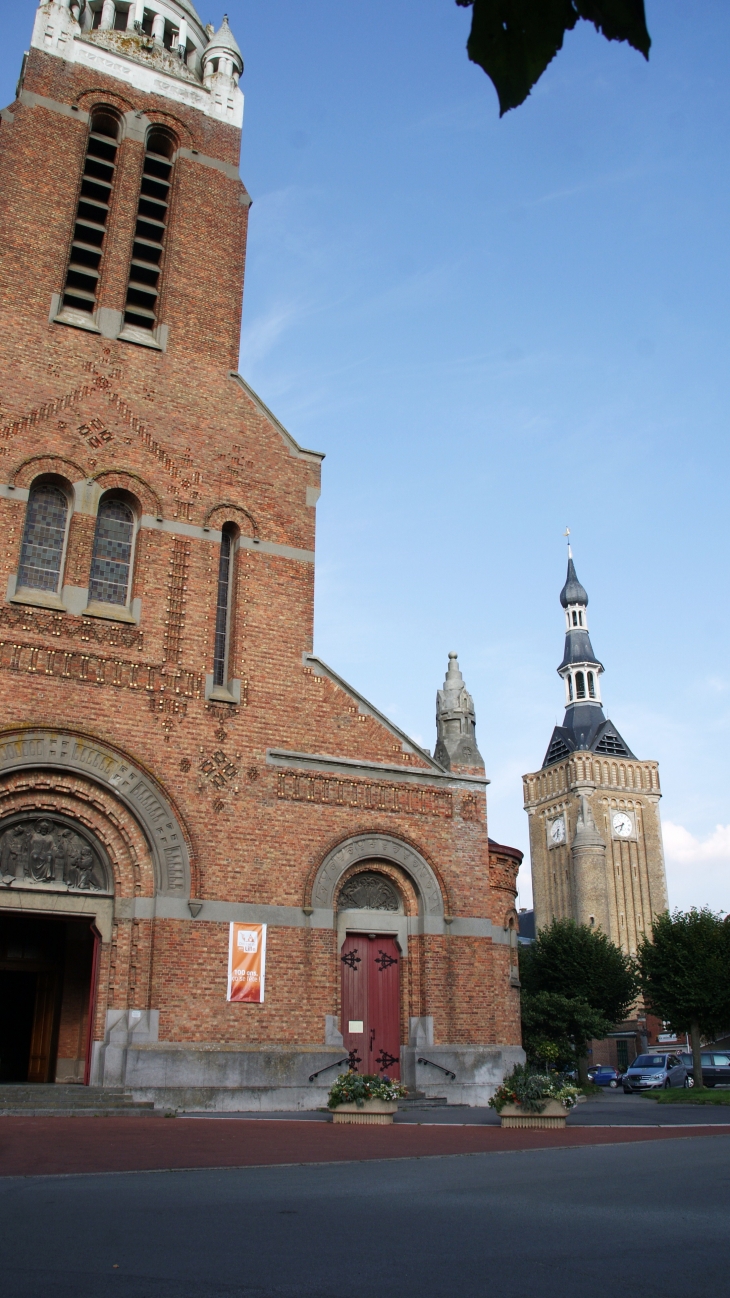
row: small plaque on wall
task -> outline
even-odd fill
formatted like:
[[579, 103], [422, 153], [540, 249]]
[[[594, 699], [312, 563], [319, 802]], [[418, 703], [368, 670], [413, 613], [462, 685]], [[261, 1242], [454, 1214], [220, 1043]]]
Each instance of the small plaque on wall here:
[[353, 1034], [363, 1033], [363, 1020], [352, 1020], [348, 1022], [348, 1033]]

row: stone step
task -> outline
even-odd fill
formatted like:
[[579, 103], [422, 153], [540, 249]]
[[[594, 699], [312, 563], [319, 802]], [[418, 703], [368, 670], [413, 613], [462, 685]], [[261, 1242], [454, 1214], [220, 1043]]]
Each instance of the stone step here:
[[398, 1111], [407, 1111], [415, 1109], [426, 1109], [439, 1108], [447, 1105], [448, 1102], [446, 1097], [431, 1097], [424, 1095], [415, 1095], [398, 1101]]
[[44, 1114], [73, 1114], [84, 1115], [103, 1114], [142, 1113], [154, 1111], [154, 1101], [135, 1101], [131, 1093], [121, 1087], [87, 1087], [82, 1085], [50, 1084], [27, 1085], [21, 1084], [0, 1084], [0, 1113], [37, 1115]]
[[154, 1104], [131, 1104], [127, 1106], [83, 1108], [79, 1106], [68, 1108], [61, 1106], [54, 1107], [4, 1106], [0, 1109], [0, 1118], [4, 1116], [36, 1116], [51, 1117], [55, 1116], [90, 1117], [98, 1118], [124, 1116], [147, 1116], [154, 1115], [155, 1109]]

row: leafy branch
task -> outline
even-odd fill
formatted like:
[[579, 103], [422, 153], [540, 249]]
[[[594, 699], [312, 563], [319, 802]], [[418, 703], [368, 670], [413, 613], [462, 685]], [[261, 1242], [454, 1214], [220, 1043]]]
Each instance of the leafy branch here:
[[562, 47], [566, 31], [574, 29], [579, 20], [590, 21], [607, 40], [626, 41], [648, 60], [651, 41], [647, 28], [643, 0], [455, 0], [462, 7], [473, 6], [472, 28], [467, 45], [469, 58], [482, 67], [493, 82], [499, 98], [500, 116], [523, 103], [548, 65]]

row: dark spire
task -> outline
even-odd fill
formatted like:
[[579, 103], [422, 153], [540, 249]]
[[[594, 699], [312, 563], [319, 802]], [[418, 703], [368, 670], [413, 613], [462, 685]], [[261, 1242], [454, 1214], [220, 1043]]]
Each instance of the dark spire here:
[[570, 605], [577, 604], [586, 607], [589, 601], [587, 593], [577, 577], [572, 557], [569, 550], [568, 564], [566, 582], [560, 594], [560, 603], [564, 609]]
[[543, 765], [547, 766], [566, 757], [574, 750], [589, 750], [631, 757], [631, 752], [602, 710], [599, 678], [604, 669], [593, 650], [588, 629], [586, 610], [589, 596], [577, 577], [569, 544], [566, 581], [560, 595], [560, 602], [565, 611], [566, 627], [564, 654], [558, 670], [566, 685], [566, 710], [562, 726], [555, 728]]

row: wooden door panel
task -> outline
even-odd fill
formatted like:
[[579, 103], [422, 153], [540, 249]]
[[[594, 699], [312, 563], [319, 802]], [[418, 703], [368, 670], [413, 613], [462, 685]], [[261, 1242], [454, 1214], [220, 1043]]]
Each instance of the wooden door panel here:
[[38, 972], [35, 1005], [28, 1071], [28, 1082], [46, 1083], [51, 1080], [51, 1067], [55, 1041], [56, 1017], [58, 982], [56, 972]]
[[385, 1074], [395, 1079], [400, 1079], [400, 952], [393, 938], [376, 937], [368, 942], [368, 1001], [369, 1007], [368, 1072]]
[[[367, 951], [369, 944], [366, 935], [347, 935], [341, 953], [342, 987], [341, 1010], [341, 1029], [345, 1048], [350, 1055], [351, 1064], [355, 1071], [363, 1072], [367, 1070], [365, 1043], [367, 1039], [368, 1019]], [[350, 1030], [350, 1024], [355, 1025], [355, 1030]]]

